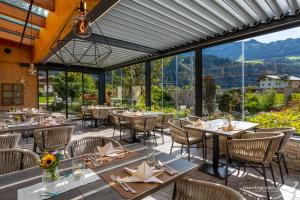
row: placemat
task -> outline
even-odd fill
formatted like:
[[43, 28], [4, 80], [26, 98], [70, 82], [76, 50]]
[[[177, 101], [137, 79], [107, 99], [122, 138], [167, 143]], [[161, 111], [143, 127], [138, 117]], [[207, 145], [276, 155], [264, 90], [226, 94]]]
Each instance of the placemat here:
[[93, 169], [94, 168], [98, 167], [102, 167], [106, 165], [122, 161], [127, 160], [131, 158], [138, 157], [140, 154], [138, 152], [132, 151], [127, 151], [129, 152], [125, 153], [124, 157], [120, 158], [117, 157], [113, 158], [112, 156], [110, 161], [109, 159], [111, 158], [107, 157], [106, 158], [102, 160], [102, 162], [99, 166], [95, 166], [92, 162], [88, 161], [87, 164], [88, 167]]
[[[90, 169], [86, 169], [85, 172], [84, 179], [83, 179], [79, 181], [74, 181], [72, 176], [63, 179], [58, 181], [57, 182], [54, 187], [55, 187], [55, 192], [59, 193], [58, 194], [58, 195], [65, 192], [89, 183], [96, 182], [94, 181], [100, 180], [100, 177], [94, 172]], [[19, 189], [17, 192], [18, 196], [18, 200], [41, 200], [51, 198], [51, 196], [41, 196], [43, 190], [45, 190], [43, 183], [39, 183], [25, 188]]]
[[[119, 168], [103, 173], [105, 174], [100, 174], [100, 177], [106, 182], [117, 192], [124, 198], [127, 199], [133, 198], [147, 191], [159, 186], [159, 183], [126, 183], [132, 188], [137, 191], [136, 195], [130, 192], [126, 192], [119, 184], [113, 182], [110, 177], [112, 174], [116, 176], [121, 176], [119, 177], [124, 178], [130, 176], [130, 174], [123, 168]], [[165, 172], [158, 176], [157, 176], [161, 181], [166, 182], [178, 176], [180, 174], [175, 174], [172, 176]], [[136, 163], [133, 165], [126, 166], [132, 168], [137, 167]]]

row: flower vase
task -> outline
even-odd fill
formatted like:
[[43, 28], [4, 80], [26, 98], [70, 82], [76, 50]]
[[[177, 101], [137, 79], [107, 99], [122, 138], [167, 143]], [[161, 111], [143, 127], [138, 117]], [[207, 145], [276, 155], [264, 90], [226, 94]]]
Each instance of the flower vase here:
[[47, 185], [59, 180], [59, 174], [58, 167], [53, 168], [55, 169], [47, 169], [45, 170], [44, 168], [43, 173], [42, 180], [43, 184]]

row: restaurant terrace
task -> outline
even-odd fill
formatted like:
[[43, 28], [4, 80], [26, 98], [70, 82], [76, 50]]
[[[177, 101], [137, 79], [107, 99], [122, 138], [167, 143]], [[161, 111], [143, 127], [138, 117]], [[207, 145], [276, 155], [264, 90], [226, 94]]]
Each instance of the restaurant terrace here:
[[139, 199], [154, 200], [248, 200], [265, 199], [300, 200], [300, 101], [300, 65], [300, 0], [0, 0], [0, 200], [85, 199], [135, 200]]

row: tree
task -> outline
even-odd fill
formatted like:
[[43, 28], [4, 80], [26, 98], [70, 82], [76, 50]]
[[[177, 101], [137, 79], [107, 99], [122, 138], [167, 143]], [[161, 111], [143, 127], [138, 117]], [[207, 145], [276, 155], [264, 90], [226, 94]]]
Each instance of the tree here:
[[[67, 85], [65, 82], [65, 72], [59, 72], [53, 79], [53, 86], [54, 92], [56, 92], [58, 96], [62, 98], [64, 100], [67, 98], [66, 94], [68, 94], [68, 97], [71, 98], [71, 102], [78, 101], [82, 95], [83, 92], [96, 95], [97, 93], [97, 89], [92, 75], [88, 74], [84, 74], [83, 79], [83, 85], [82, 82], [82, 75], [81, 73], [73, 72], [68, 72], [67, 74], [68, 86], [68, 92], [67, 89]], [[82, 87], [82, 85], [84, 87], [84, 91]]]

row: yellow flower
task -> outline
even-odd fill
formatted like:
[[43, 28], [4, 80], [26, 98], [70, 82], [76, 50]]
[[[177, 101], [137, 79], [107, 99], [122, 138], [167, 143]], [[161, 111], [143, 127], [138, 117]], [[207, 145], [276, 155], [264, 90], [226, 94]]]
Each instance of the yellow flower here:
[[51, 154], [48, 153], [42, 156], [40, 166], [44, 169], [48, 169], [52, 167], [57, 161], [55, 156]]

